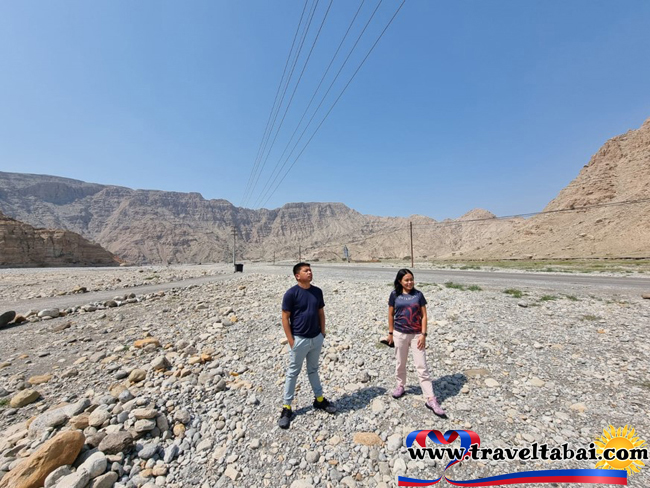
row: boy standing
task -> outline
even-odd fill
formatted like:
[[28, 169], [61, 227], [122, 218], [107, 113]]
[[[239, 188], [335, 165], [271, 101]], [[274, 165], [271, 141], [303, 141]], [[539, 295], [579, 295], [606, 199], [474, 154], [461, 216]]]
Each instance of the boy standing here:
[[293, 415], [291, 404], [294, 397], [296, 382], [304, 361], [307, 363], [307, 373], [315, 398], [313, 407], [331, 413], [335, 413], [336, 409], [328, 400], [323, 397], [322, 387], [318, 372], [320, 353], [326, 333], [323, 294], [320, 288], [310, 285], [313, 277], [311, 268], [308, 263], [301, 262], [294, 266], [293, 271], [297, 284], [288, 290], [283, 297], [282, 306], [282, 325], [290, 347], [290, 362], [287, 370], [284, 391], [284, 401], [281, 416], [278, 422], [279, 428], [288, 429]]

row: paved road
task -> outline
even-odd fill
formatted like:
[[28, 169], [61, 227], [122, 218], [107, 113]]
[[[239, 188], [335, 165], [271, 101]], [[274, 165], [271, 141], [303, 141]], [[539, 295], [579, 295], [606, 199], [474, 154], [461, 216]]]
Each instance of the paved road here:
[[[611, 293], [629, 294], [650, 293], [650, 278], [640, 277], [618, 277], [584, 274], [562, 274], [530, 272], [475, 271], [469, 270], [428, 270], [415, 268], [416, 282], [426, 282], [443, 283], [449, 281], [464, 284], [473, 284], [509, 288], [524, 287], [559, 290], [569, 292], [574, 289], [601, 291]], [[313, 265], [314, 271], [323, 271], [326, 276], [333, 273], [341, 277], [347, 276], [354, 277], [360, 274], [383, 280], [389, 283], [394, 279], [397, 268], [362, 266], [364, 267], [333, 265]]]
[[[578, 292], [602, 292], [610, 294], [637, 295], [650, 292], [650, 278], [634, 277], [617, 277], [590, 275], [488, 271], [456, 270], [428, 270], [415, 268], [416, 281], [421, 283], [425, 282], [442, 283], [449, 281], [468, 285], [475, 284], [487, 287], [504, 288], [533, 288], [567, 293]], [[245, 274], [206, 276], [187, 279], [182, 281], [88, 293], [81, 295], [71, 295], [10, 302], [0, 301], [0, 312], [13, 309], [22, 314], [30, 309], [63, 308], [110, 299], [116, 296], [131, 293], [140, 295], [173, 288], [226, 280], [254, 273], [282, 275], [290, 275], [291, 266], [275, 266], [259, 264], [247, 264]], [[394, 279], [397, 268], [361, 265], [326, 265], [314, 264], [315, 281], [321, 278], [362, 281], [382, 281], [390, 284]]]

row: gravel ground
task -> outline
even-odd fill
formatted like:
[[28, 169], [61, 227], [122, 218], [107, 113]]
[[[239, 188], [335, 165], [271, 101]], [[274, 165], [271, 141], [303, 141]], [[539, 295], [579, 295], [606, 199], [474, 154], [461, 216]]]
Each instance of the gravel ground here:
[[[327, 396], [340, 410], [333, 416], [313, 410], [310, 386], [302, 372], [294, 408], [298, 414], [287, 432], [277, 428], [287, 352], [278, 309], [283, 292], [295, 283], [284, 266], [247, 265], [247, 273], [228, 276], [231, 266], [214, 267], [35, 270], [1, 270], [3, 297], [55, 296], [81, 286], [96, 290], [147, 282], [146, 278], [157, 273], [164, 280], [212, 275], [220, 280], [145, 294], [116, 292], [116, 300], [90, 304], [83, 293], [65, 315], [47, 319], [32, 315], [29, 322], [0, 329], [0, 388], [5, 400], [0, 412], [0, 474], [8, 478], [23, 458], [73, 426], [84, 429], [85, 444], [67, 476], [51, 486], [72, 486], [70, 477], [86, 475], [82, 463], [91, 453], [108, 461], [80, 486], [89, 486], [103, 477], [113, 486], [293, 486], [396, 486], [397, 475], [433, 480], [443, 474], [443, 462], [410, 460], [404, 441], [410, 431], [422, 429], [471, 429], [480, 436], [482, 447], [525, 447], [534, 442], [585, 448], [609, 426], [633, 426], [642, 440], [650, 437], [647, 407], [650, 396], [650, 346], [646, 330], [650, 322], [650, 302], [634, 292], [616, 293], [582, 289], [508, 286], [522, 293], [505, 294], [503, 285], [482, 286], [481, 290], [451, 288], [429, 280], [418, 285], [429, 301], [430, 332], [427, 351], [436, 393], [450, 418], [441, 420], [426, 409], [414, 371], [410, 370], [407, 396], [392, 400], [394, 360], [392, 350], [377, 343], [387, 328], [386, 315], [390, 281], [370, 271], [352, 276], [348, 271], [315, 267], [315, 284], [324, 290], [328, 332], [321, 360], [321, 376]], [[460, 480], [538, 469], [594, 468], [594, 461], [468, 461], [449, 469], [449, 478]], [[7, 400], [30, 390], [38, 391], [39, 398], [20, 407], [12, 407]], [[630, 476], [629, 486], [649, 486], [650, 467]], [[113, 443], [121, 433], [133, 440], [115, 448]], [[66, 418], [58, 423], [49, 420], [54, 410]], [[28, 428], [24, 422], [39, 415]]]

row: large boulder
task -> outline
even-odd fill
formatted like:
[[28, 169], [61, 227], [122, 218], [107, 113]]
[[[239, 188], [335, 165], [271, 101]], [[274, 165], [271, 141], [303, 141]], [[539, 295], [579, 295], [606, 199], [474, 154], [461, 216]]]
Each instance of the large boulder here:
[[45, 443], [30, 456], [23, 461], [0, 480], [0, 488], [38, 488], [43, 486], [46, 478], [50, 473], [61, 466], [73, 464], [84, 444], [85, 436], [81, 431], [71, 430], [60, 433]]

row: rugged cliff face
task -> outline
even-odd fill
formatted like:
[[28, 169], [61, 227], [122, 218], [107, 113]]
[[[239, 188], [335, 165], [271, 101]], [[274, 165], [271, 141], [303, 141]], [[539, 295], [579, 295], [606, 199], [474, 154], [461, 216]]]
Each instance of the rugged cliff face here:
[[115, 266], [120, 264], [120, 260], [97, 244], [92, 243], [75, 233], [63, 230], [39, 229], [10, 218], [0, 212], [0, 266], [16, 267], [41, 266]]
[[232, 255], [232, 225], [236, 227], [237, 254], [239, 258], [263, 260], [298, 258], [299, 247], [304, 258], [341, 259], [344, 244], [350, 251], [353, 259], [402, 258], [410, 255], [409, 222], [413, 222], [414, 253], [417, 258], [512, 258], [650, 256], [650, 191], [650, 119], [639, 129], [611, 139], [594, 156], [575, 179], [546, 207], [547, 212], [640, 199], [635, 205], [610, 205], [577, 211], [551, 213], [526, 219], [499, 220], [485, 210], [475, 209], [458, 219], [438, 222], [427, 217], [391, 218], [363, 215], [339, 203], [292, 203], [275, 210], [253, 210], [236, 207], [224, 200], [205, 200], [200, 194], [141, 190], [95, 184], [52, 176], [0, 173], [0, 206], [6, 214], [35, 226], [70, 230], [96, 242], [131, 263], [215, 262], [230, 260]]
[[[539, 215], [528, 219], [500, 238], [501, 244], [483, 249], [477, 253], [478, 258], [506, 254], [517, 256], [532, 256], [536, 258], [557, 257], [650, 257], [650, 118], [637, 130], [630, 131], [607, 141], [580, 172], [578, 176], [553, 199], [543, 211], [552, 213]], [[576, 211], [564, 211], [572, 208]]]

